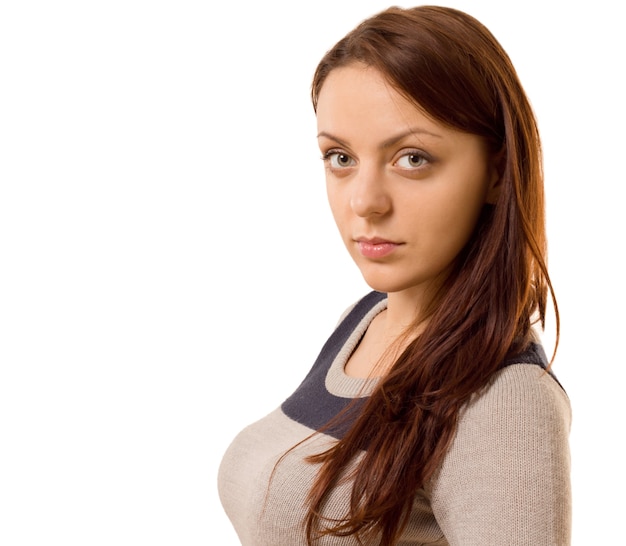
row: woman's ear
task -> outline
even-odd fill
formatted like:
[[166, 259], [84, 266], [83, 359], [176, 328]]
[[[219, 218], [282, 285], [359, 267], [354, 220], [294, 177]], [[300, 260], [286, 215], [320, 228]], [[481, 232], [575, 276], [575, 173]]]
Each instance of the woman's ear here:
[[490, 178], [485, 200], [485, 203], [495, 205], [498, 199], [500, 192], [505, 165], [506, 151], [504, 144], [502, 148], [491, 157], [490, 168], [489, 174]]

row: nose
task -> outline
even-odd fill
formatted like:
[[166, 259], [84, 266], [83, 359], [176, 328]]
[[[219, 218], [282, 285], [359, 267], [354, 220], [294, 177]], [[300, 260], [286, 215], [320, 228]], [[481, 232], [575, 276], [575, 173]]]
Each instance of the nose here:
[[361, 166], [358, 173], [352, 180], [352, 189], [350, 203], [352, 209], [355, 214], [362, 217], [377, 216], [381, 216], [387, 213], [391, 208], [391, 199], [384, 183], [384, 175], [374, 168], [365, 166]]

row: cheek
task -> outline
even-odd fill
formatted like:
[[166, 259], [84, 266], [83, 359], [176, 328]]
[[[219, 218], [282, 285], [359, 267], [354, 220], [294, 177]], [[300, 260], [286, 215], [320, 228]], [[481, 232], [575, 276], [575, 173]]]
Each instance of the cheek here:
[[462, 194], [457, 196], [448, 203], [447, 217], [452, 227], [455, 226], [459, 237], [467, 239], [473, 231], [485, 202], [484, 192], [481, 185], [476, 191], [468, 194]]
[[472, 183], [464, 187], [473, 187], [472, 191], [458, 191], [443, 192], [414, 204], [413, 211], [407, 206], [407, 214], [413, 217], [414, 230], [418, 237], [420, 232], [432, 247], [434, 252], [444, 254], [448, 257], [459, 252], [469, 239], [474, 230], [485, 201], [485, 185], [480, 181], [467, 181]]
[[337, 198], [337, 194], [335, 192], [327, 191], [327, 195], [328, 203], [329, 208], [338, 230], [342, 236], [346, 228], [346, 214], [341, 210], [343, 210]]
[[338, 189], [327, 183], [327, 198], [330, 210], [335, 222], [340, 230], [345, 227], [347, 217], [346, 208], [349, 204], [345, 203], [345, 201]]

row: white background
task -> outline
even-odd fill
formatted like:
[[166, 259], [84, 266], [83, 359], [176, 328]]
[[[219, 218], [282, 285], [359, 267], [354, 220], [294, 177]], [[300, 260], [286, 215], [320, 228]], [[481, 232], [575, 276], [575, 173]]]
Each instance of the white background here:
[[[308, 94], [312, 72], [323, 53], [362, 19], [388, 6], [383, 0], [292, 2], [278, 0], [227, 2], [177, 0], [41, 1], [16, 0], [0, 2], [0, 543], [4, 545], [238, 545], [216, 494], [216, 472], [222, 453], [237, 431], [276, 407], [300, 382], [343, 309], [367, 289], [342, 247], [326, 208], [322, 167], [315, 141], [315, 122]], [[623, 449], [624, 287], [625, 87], [621, 76], [626, 48], [621, 20], [612, 1], [581, 2], [452, 0], [449, 5], [469, 12], [487, 25], [509, 52], [536, 110], [545, 146], [551, 269], [562, 315], [562, 340], [554, 370], [569, 391], [573, 406], [574, 545], [617, 544], [623, 537], [624, 453]]]

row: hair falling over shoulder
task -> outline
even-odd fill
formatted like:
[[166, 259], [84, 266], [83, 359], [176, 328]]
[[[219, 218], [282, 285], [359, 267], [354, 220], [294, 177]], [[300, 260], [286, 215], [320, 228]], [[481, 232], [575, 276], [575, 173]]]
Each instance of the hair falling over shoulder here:
[[[382, 546], [394, 545], [407, 521], [416, 491], [426, 486], [441, 464], [454, 435], [460, 410], [473, 394], [483, 389], [506, 358], [521, 352], [531, 339], [531, 325], [538, 321], [544, 325], [548, 291], [552, 294], [558, 331], [558, 312], [547, 270], [541, 147], [534, 114], [509, 58], [495, 38], [481, 23], [463, 12], [443, 7], [426, 6], [410, 9], [391, 8], [364, 21], [326, 53], [317, 68], [312, 85], [313, 107], [327, 76], [333, 69], [357, 62], [378, 69], [397, 90], [429, 113], [433, 118], [459, 130], [484, 137], [501, 159], [501, 188], [496, 205], [486, 205], [475, 231], [434, 303], [426, 329], [407, 348], [368, 399], [364, 409], [348, 433], [329, 450], [310, 458], [321, 467], [309, 496], [307, 535], [310, 545], [322, 534], [378, 537]], [[326, 521], [320, 515], [324, 503], [333, 488], [349, 470], [353, 485], [350, 508], [344, 521]], [[360, 463], [353, 468], [350, 463], [361, 453]]]

